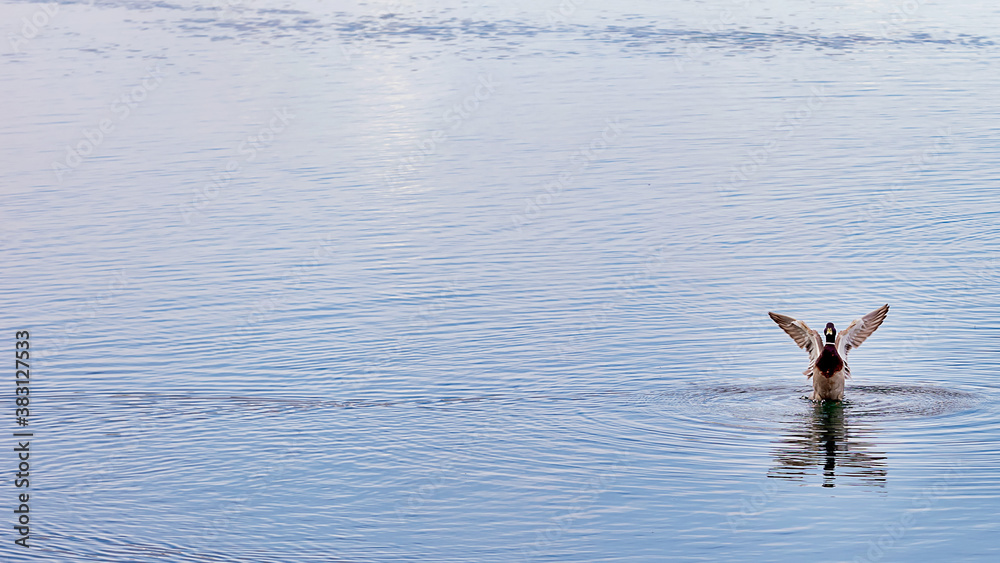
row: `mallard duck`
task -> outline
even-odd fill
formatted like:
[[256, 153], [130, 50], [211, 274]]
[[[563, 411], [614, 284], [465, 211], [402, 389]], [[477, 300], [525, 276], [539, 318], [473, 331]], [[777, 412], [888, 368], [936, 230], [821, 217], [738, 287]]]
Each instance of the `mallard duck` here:
[[859, 347], [881, 324], [890, 310], [887, 304], [858, 319], [854, 320], [844, 332], [838, 333], [833, 323], [828, 323], [824, 329], [825, 343], [818, 332], [810, 328], [803, 322], [787, 316], [771, 312], [767, 313], [798, 345], [810, 354], [810, 364], [803, 374], [812, 379], [813, 385], [813, 392], [810, 398], [814, 401], [830, 400], [839, 401], [843, 399], [845, 378], [850, 378], [850, 370], [846, 362], [847, 355], [850, 350]]

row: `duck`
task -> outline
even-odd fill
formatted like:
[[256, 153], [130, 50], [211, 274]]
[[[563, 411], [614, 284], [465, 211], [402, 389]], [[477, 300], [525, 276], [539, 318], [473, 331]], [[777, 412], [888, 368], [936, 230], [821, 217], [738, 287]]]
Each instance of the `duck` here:
[[802, 373], [812, 379], [813, 391], [809, 398], [814, 402], [843, 400], [845, 380], [852, 376], [846, 360], [849, 351], [860, 346], [882, 323], [887, 315], [890, 306], [886, 304], [850, 323], [845, 331], [838, 332], [832, 321], [826, 324], [824, 331], [825, 341], [816, 330], [810, 329], [804, 322], [785, 315], [769, 312], [769, 317], [794, 340], [799, 347], [805, 349], [809, 354], [809, 367]]

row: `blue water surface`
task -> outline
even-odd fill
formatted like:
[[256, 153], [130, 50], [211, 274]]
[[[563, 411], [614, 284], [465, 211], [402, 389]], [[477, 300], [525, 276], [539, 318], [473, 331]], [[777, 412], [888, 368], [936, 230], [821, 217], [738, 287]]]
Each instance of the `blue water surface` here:
[[[534, 561], [995, 561], [1000, 555], [1000, 409], [997, 404], [998, 238], [998, 8], [988, 3], [877, 2], [508, 2], [485, 8], [461, 2], [321, 2], [313, 0], [104, 0], [51, 3], [4, 0], [0, 54], [2, 197], [0, 304], [9, 355], [19, 329], [31, 333], [31, 548], [15, 545], [14, 517], [14, 384], [4, 390], [3, 561], [105, 562]], [[840, 327], [887, 302], [888, 320], [850, 359], [853, 374], [842, 405], [810, 404], [805, 354], [767, 318], [768, 310]]]

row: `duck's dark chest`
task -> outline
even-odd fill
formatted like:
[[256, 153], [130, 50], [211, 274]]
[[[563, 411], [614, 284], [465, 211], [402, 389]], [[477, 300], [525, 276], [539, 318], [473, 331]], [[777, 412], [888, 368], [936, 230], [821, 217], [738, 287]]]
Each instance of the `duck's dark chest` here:
[[839, 355], [834, 345], [828, 344], [822, 350], [819, 357], [816, 361], [816, 367], [821, 371], [824, 376], [831, 376], [836, 372], [843, 369], [844, 364], [843, 360]]

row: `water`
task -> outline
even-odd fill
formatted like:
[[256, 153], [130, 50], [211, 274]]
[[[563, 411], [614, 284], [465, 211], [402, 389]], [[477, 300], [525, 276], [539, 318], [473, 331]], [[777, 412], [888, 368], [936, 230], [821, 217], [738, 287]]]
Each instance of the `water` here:
[[[751, 2], [666, 4], [514, 3], [480, 9], [457, 3], [163, 2], [101, 0], [71, 3], [4, 2], [0, 91], [3, 101], [3, 331], [31, 331], [31, 550], [14, 545], [10, 518], [0, 553], [5, 561], [921, 561], [995, 560], [1000, 458], [995, 354], [998, 308], [996, 153], [997, 9], [991, 5], [951, 7], [930, 3]], [[885, 302], [893, 307], [884, 325], [852, 357], [845, 404], [815, 406], [806, 400], [805, 355], [766, 317], [769, 310], [840, 327]], [[7, 481], [2, 506], [11, 507], [17, 490]]]

